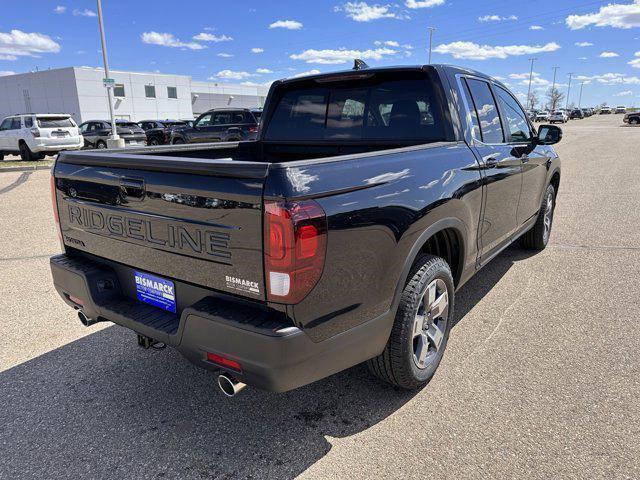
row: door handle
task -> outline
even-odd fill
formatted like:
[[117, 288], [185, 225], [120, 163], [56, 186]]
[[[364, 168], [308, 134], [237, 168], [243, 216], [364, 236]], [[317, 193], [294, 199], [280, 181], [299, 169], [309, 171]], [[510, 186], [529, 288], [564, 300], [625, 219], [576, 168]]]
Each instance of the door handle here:
[[522, 163], [526, 163], [529, 162], [529, 156], [527, 154], [523, 154], [520, 158], [522, 162]]
[[497, 166], [498, 162], [498, 161], [497, 157], [490, 157], [485, 160], [485, 164], [486, 168], [494, 168]]
[[124, 177], [120, 179], [120, 184], [121, 198], [129, 200], [140, 201], [144, 199], [145, 193], [145, 185], [143, 179], [138, 179]]

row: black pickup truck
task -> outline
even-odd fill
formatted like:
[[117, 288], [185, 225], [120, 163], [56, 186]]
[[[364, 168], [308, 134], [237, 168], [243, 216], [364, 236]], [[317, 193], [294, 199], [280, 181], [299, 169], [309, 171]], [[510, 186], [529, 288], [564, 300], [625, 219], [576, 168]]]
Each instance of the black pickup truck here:
[[442, 358], [454, 317], [454, 293], [478, 270], [518, 238], [524, 247], [541, 250], [548, 243], [560, 178], [560, 162], [551, 145], [562, 139], [559, 127], [543, 125], [535, 129], [517, 100], [503, 84], [481, 73], [451, 66], [425, 66], [353, 70], [274, 82], [268, 96], [257, 141], [156, 147], [98, 152], [61, 152], [52, 170], [52, 200], [64, 253], [51, 258], [53, 281], [63, 300], [77, 310], [84, 325], [109, 320], [137, 332], [139, 343], [146, 347], [160, 342], [176, 348], [194, 364], [221, 373], [217, 381], [229, 396], [247, 384], [273, 391], [291, 390], [365, 361], [376, 376], [402, 388], [418, 388], [430, 380]]

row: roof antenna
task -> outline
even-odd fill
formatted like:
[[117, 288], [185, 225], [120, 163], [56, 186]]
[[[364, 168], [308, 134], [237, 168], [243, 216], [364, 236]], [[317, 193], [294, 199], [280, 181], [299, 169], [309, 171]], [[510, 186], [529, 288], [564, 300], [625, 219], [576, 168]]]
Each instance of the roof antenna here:
[[359, 59], [355, 59], [354, 62], [353, 70], [359, 70], [368, 69], [369, 67], [363, 60]]

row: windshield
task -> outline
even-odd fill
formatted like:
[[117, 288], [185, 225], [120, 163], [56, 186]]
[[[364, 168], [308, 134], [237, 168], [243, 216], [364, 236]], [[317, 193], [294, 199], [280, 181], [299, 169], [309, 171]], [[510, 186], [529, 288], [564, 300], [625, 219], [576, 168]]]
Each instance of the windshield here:
[[76, 126], [72, 119], [69, 117], [38, 117], [37, 120], [38, 126], [41, 128], [51, 128], [72, 127]]
[[367, 80], [336, 82], [329, 85], [306, 81], [307, 88], [296, 88], [282, 93], [274, 112], [267, 125], [265, 140], [290, 141], [317, 140], [418, 140], [426, 142], [445, 140], [444, 126], [432, 86], [422, 73], [404, 75], [407, 79], [389, 80], [372, 78]]

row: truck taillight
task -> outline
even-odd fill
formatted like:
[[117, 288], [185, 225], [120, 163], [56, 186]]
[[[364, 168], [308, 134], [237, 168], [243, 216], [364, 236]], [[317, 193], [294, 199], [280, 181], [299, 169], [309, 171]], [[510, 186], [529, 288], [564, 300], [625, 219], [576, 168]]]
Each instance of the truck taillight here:
[[50, 179], [51, 198], [54, 218], [57, 233], [59, 241], [63, 251], [63, 253], [65, 249], [64, 244], [62, 237], [58, 209], [57, 203], [56, 186], [56, 180], [52, 172]]
[[319, 204], [312, 200], [293, 202], [265, 202], [264, 219], [264, 246], [265, 268], [268, 300], [280, 303], [294, 304], [300, 302], [313, 288], [321, 277], [325, 261], [327, 230], [327, 221], [325, 213]]
[[258, 131], [258, 126], [251, 126], [249, 127], [248, 128], [248, 132], [251, 133], [257, 133]]
[[34, 127], [30, 129], [31, 134], [35, 137], [40, 137], [41, 135], [40, 130], [38, 128]]

